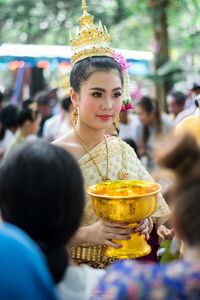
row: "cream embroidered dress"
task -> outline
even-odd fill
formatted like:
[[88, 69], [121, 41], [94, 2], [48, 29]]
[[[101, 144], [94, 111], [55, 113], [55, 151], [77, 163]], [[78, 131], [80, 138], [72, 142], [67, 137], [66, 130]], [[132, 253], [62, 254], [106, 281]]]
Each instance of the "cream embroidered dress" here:
[[[133, 149], [119, 138], [111, 137], [107, 139], [109, 157], [108, 176], [110, 180], [119, 180], [119, 171], [127, 172], [130, 180], [141, 180], [154, 181], [150, 175], [145, 169], [136, 155]], [[94, 262], [97, 264], [101, 265], [105, 259], [103, 255], [104, 246], [94, 246], [86, 244], [81, 246], [72, 248], [72, 257], [79, 260], [83, 260], [85, 263]], [[85, 189], [91, 185], [102, 182], [102, 179], [96, 167], [88, 154], [85, 154], [78, 162], [83, 174]], [[106, 176], [107, 158], [106, 145], [104, 140], [103, 142], [94, 147], [90, 152], [92, 156], [95, 160], [103, 176]], [[86, 201], [84, 215], [82, 221], [82, 226], [90, 225], [98, 221], [98, 218], [95, 213], [93, 208], [91, 199], [89, 195], [86, 195]], [[158, 198], [157, 207], [155, 212], [151, 217], [159, 217], [168, 215], [170, 212], [168, 207], [160, 192]]]

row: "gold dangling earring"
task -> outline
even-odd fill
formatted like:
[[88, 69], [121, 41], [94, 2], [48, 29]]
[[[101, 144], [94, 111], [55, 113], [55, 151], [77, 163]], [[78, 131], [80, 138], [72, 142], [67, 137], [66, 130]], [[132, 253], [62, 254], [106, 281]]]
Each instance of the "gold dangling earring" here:
[[119, 115], [118, 115], [115, 121], [114, 121], [116, 129], [119, 130]]
[[74, 129], [76, 126], [76, 125], [78, 118], [78, 111], [77, 107], [78, 106], [74, 107], [74, 109], [71, 115], [71, 119]]

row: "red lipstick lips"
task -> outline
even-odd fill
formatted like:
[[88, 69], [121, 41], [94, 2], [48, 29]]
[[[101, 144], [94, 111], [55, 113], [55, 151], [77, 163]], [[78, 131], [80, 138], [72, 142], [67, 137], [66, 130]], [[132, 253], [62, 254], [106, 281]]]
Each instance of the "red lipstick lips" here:
[[112, 117], [112, 115], [105, 114], [103, 115], [98, 115], [96, 116], [102, 120], [110, 120]]

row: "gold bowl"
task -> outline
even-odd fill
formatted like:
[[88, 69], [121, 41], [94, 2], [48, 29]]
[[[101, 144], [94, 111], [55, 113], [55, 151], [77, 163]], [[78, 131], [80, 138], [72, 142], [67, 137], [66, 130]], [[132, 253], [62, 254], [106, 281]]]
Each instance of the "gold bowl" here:
[[[157, 195], [161, 188], [159, 184], [147, 181], [131, 180], [125, 180], [123, 181], [112, 181], [104, 182], [91, 186], [87, 189], [87, 193], [92, 197], [93, 205], [95, 211], [98, 217], [112, 222], [123, 223], [129, 223], [128, 228], [134, 228], [138, 226], [138, 222], [143, 219], [148, 217], [153, 214], [156, 208], [157, 200]], [[114, 243], [119, 243], [123, 246], [118, 249], [110, 247], [106, 248], [105, 255], [109, 257], [114, 257], [119, 259], [140, 257], [149, 254], [151, 251], [151, 247], [146, 243], [145, 236], [138, 233], [128, 234], [132, 238], [129, 240], [113, 240]]]

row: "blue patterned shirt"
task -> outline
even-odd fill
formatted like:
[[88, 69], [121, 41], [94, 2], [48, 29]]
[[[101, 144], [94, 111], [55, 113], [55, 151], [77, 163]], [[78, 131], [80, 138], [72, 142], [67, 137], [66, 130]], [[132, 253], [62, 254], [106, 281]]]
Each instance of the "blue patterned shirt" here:
[[125, 260], [113, 265], [101, 280], [98, 286], [94, 291], [91, 299], [96, 300], [109, 300], [113, 299], [118, 300], [132, 300], [136, 299], [143, 300], [163, 300], [180, 299], [195, 300], [200, 299], [200, 265], [191, 264], [183, 261], [178, 261], [166, 264], [139, 263], [128, 260]]

